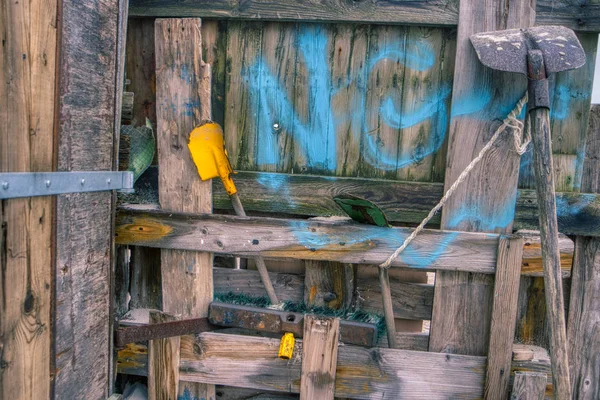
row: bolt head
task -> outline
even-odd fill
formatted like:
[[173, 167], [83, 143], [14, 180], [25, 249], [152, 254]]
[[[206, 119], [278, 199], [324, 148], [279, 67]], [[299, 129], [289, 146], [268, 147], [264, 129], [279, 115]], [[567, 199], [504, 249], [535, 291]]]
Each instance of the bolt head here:
[[9, 183], [7, 182], [2, 182], [2, 187], [4, 190], [8, 190], [9, 186]]
[[85, 179], [81, 179], [80, 184], [83, 186], [85, 183]]
[[50, 180], [46, 180], [45, 183], [46, 187], [50, 188], [49, 187], [51, 186], [51, 182]]

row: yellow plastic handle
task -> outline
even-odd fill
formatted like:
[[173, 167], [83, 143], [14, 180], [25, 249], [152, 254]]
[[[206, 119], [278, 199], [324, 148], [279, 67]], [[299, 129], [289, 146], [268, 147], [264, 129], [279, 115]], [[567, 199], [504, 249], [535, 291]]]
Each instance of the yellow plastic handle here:
[[292, 357], [294, 349], [295, 341], [293, 334], [288, 332], [289, 333], [285, 333], [281, 339], [279, 351], [278, 356], [279, 358], [288, 360]]
[[236, 194], [237, 190], [230, 175], [234, 173], [229, 161], [227, 153], [225, 149], [222, 129], [220, 125], [211, 121], [206, 121], [191, 132], [188, 147], [199, 174], [203, 181], [210, 179], [220, 177], [229, 196]]

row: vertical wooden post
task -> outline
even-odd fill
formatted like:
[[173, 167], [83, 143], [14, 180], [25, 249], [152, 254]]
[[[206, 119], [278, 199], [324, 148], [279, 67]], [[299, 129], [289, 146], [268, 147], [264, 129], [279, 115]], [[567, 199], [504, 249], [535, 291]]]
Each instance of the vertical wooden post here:
[[[211, 117], [210, 81], [210, 66], [202, 61], [200, 18], [185, 19], [157, 19], [155, 24], [156, 79], [157, 97], [157, 137], [159, 157], [159, 201], [163, 209], [182, 212], [212, 213], [212, 190], [211, 181], [201, 182], [197, 169], [191, 158], [187, 145], [191, 131], [204, 120]], [[182, 317], [206, 317], [213, 295], [212, 254], [187, 251], [161, 250], [161, 259], [163, 311], [182, 315]], [[179, 393], [191, 394], [197, 398], [215, 399], [214, 385], [187, 383], [179, 384]]]
[[543, 400], [545, 397], [545, 392], [547, 380], [547, 376], [545, 373], [525, 372], [517, 372], [516, 371], [511, 394], [511, 400]]
[[300, 388], [300, 399], [304, 400], [321, 399], [325, 400], [334, 398], [339, 332], [339, 318], [320, 318], [310, 315], [306, 315], [304, 324], [302, 359], [302, 368]]
[[[54, 210], [52, 197], [38, 197], [29, 199], [0, 200], [0, 399], [48, 399], [51, 391], [51, 346], [52, 242]], [[2, 39], [0, 66], [3, 78], [0, 87], [0, 172], [52, 171], [53, 167], [56, 55], [57, 47], [57, 0], [34, 0], [25, 2], [5, 1], [0, 8], [0, 35]]]
[[327, 307], [334, 309], [348, 309], [351, 305], [353, 300], [355, 279], [354, 274], [354, 267], [350, 264], [344, 264], [336, 262], [318, 261], [307, 260], [305, 263], [305, 284], [304, 301], [308, 306]]
[[[173, 337], [162, 339], [149, 341], [148, 348], [148, 400], [174, 400], [178, 398], [179, 376], [180, 352], [181, 337]], [[150, 311], [149, 320], [150, 324], [173, 321], [177, 319], [175, 316], [157, 311]]]
[[[479, 62], [469, 39], [472, 34], [485, 31], [527, 27], [533, 24], [535, 17], [535, 1], [527, 0], [495, 1], [461, 0], [460, 5], [452, 105], [452, 117], [449, 134], [445, 188], [449, 188], [464, 169], [484, 145], [497, 125], [497, 119], [506, 117], [504, 109], [512, 109], [526, 90], [526, 80], [524, 76], [516, 76], [488, 69]], [[441, 228], [468, 231], [511, 232], [516, 198], [519, 158], [512, 143], [512, 136], [506, 135], [471, 173], [467, 179], [444, 206]], [[493, 281], [491, 276], [458, 272], [438, 272], [436, 278], [429, 350], [474, 355], [485, 355], [488, 349]], [[469, 95], [479, 99], [480, 104], [469, 107], [459, 107]]]
[[494, 297], [491, 322], [491, 329], [485, 388], [485, 399], [490, 400], [501, 400], [506, 398], [508, 392], [512, 355], [512, 347], [514, 340], [521, 266], [523, 249], [523, 237], [502, 237], [499, 242], [497, 263], [494, 286]]
[[[54, 339], [55, 369], [54, 394], [56, 398], [77, 398], [96, 399], [107, 398], [111, 389], [112, 334], [111, 291], [114, 196], [110, 191], [56, 196], [56, 247]], [[115, 144], [118, 138], [116, 122], [118, 118], [117, 89], [120, 85], [118, 70], [119, 16], [123, 0], [98, 0], [82, 1], [63, 0], [58, 24], [60, 45], [58, 68], [57, 140], [58, 144], [57, 171], [112, 170], [115, 164]]]
[[[569, 365], [573, 397], [579, 399], [589, 399], [600, 398], [600, 380], [598, 376], [598, 366], [600, 362], [600, 308], [598, 301], [600, 294], [600, 238], [577, 236], [575, 243], [575, 252], [572, 271], [571, 292], [567, 331], [569, 358]], [[600, 193], [600, 124], [600, 106], [596, 105], [592, 109], [588, 134], [582, 181], [582, 191], [587, 192]]]

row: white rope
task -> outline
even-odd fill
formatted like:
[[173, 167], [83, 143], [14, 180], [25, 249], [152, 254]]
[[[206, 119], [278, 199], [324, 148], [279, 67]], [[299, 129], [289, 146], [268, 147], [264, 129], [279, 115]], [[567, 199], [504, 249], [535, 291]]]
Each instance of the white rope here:
[[401, 246], [396, 249], [392, 255], [390, 255], [386, 261], [378, 266], [382, 268], [389, 268], [391, 264], [400, 254], [424, 228], [427, 224], [453, 194], [461, 183], [465, 181], [470, 172], [482, 159], [502, 133], [508, 128], [512, 130], [516, 152], [520, 155], [525, 153], [531, 140], [528, 117], [526, 117], [528, 125], [525, 131], [525, 137], [523, 142], [522, 133], [524, 124], [517, 119], [527, 101], [527, 93], [519, 100], [515, 107], [497, 129], [492, 137], [479, 153], [462, 172], [457, 179], [447, 191], [442, 198], [427, 216], [403, 243]]

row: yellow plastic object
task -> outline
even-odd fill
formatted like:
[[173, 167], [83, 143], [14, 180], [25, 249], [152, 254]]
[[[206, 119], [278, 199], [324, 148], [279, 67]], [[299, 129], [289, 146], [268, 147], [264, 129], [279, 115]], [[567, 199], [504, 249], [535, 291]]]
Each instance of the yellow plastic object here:
[[280, 345], [278, 356], [279, 358], [288, 360], [292, 357], [294, 349], [295, 340], [293, 334], [288, 332], [284, 334], [281, 340]]
[[235, 194], [237, 190], [231, 177], [233, 171], [229, 161], [227, 153], [225, 149], [222, 129], [220, 125], [211, 121], [205, 121], [191, 132], [188, 147], [199, 174], [203, 181], [210, 179], [220, 177], [229, 196]]

